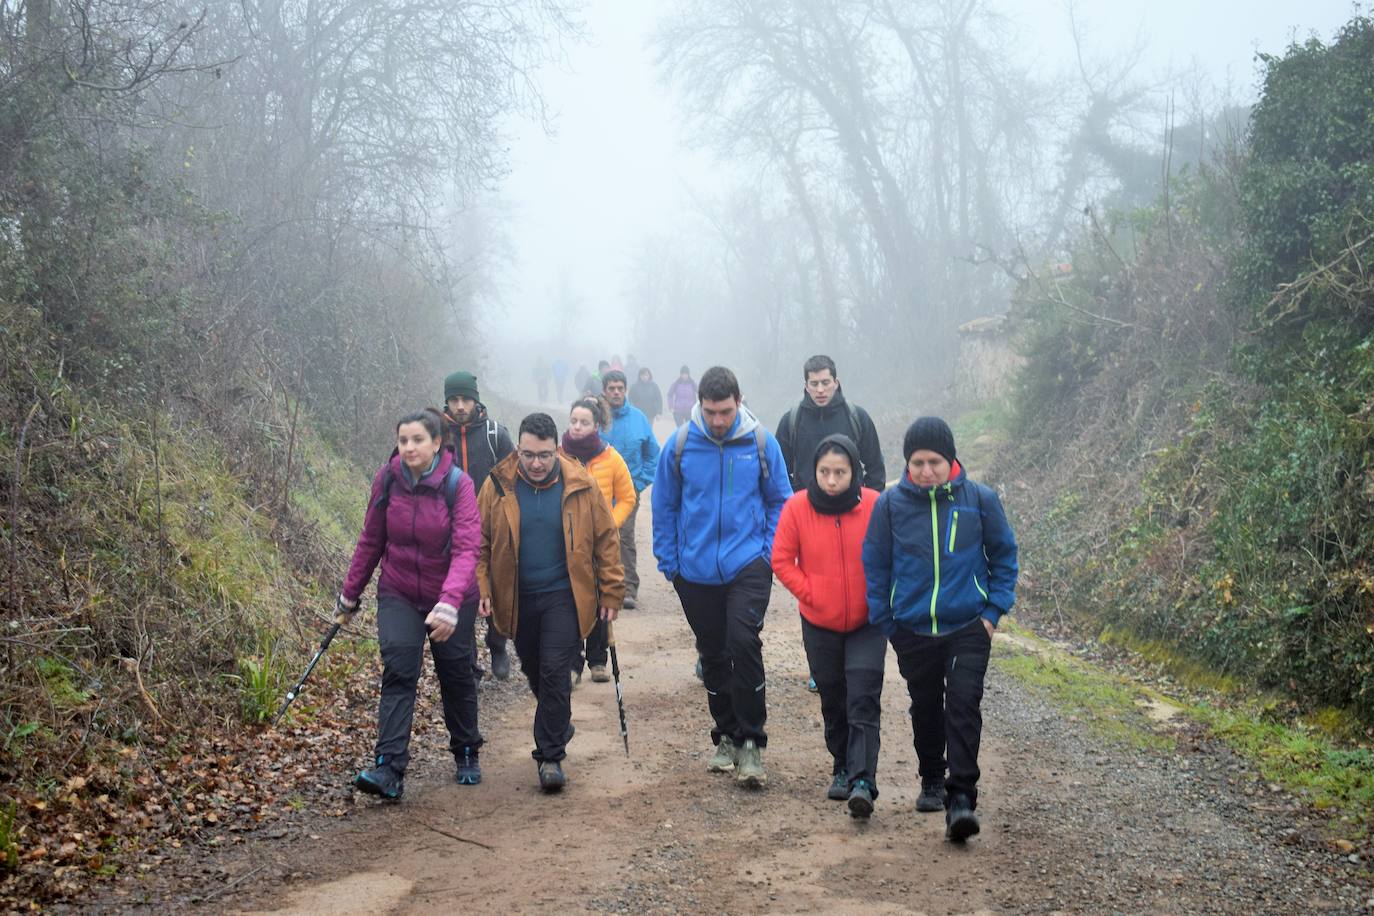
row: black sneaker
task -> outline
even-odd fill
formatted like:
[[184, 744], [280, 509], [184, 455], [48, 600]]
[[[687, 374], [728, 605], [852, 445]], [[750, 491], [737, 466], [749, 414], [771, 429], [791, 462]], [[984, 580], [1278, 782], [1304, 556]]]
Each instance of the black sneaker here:
[[967, 797], [961, 794], [957, 794], [949, 797], [949, 806], [946, 813], [947, 828], [945, 837], [954, 842], [961, 843], [980, 832], [980, 823]]
[[626, 595], [623, 600], [622, 609], [629, 610], [637, 608], [637, 601], [634, 596]]
[[541, 789], [547, 793], [560, 792], [567, 782], [559, 761], [541, 761], [538, 765], [538, 776]]
[[923, 781], [920, 794], [916, 802], [916, 808], [917, 812], [931, 813], [945, 810], [947, 793], [943, 780], [935, 781]]
[[848, 808], [852, 817], [867, 819], [873, 811], [873, 791], [871, 786], [865, 779], [858, 779], [854, 784], [848, 796]]
[[493, 651], [491, 654], [491, 668], [494, 678], [503, 681], [509, 678], [511, 670], [511, 665], [509, 656], [506, 651]]
[[377, 766], [360, 772], [354, 781], [354, 786], [361, 792], [390, 800], [399, 800], [403, 796], [404, 788], [403, 774], [397, 772], [389, 765], [379, 762]]
[[849, 796], [849, 789], [847, 776], [841, 772], [834, 774], [832, 781], [827, 790], [826, 796], [828, 800], [845, 801]]
[[456, 782], [461, 785], [478, 785], [481, 781], [481, 772], [478, 750], [465, 746], [456, 758]]

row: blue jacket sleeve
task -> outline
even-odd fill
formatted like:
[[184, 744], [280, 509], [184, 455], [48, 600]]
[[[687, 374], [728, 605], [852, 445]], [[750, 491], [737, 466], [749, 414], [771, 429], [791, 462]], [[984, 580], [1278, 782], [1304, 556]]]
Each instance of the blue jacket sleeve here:
[[778, 440], [770, 434], [767, 438], [765, 452], [769, 465], [769, 476], [763, 495], [765, 514], [765, 524], [763, 557], [771, 562], [773, 541], [784, 505], [793, 494], [784, 457]]
[[681, 509], [682, 492], [681, 483], [671, 466], [673, 462], [673, 450], [664, 449], [659, 452], [655, 474], [657, 482], [652, 491], [653, 535], [653, 548], [658, 568], [670, 582], [680, 570], [680, 546], [678, 542], [678, 520]]
[[980, 507], [982, 514], [983, 548], [988, 568], [988, 609], [982, 616], [995, 626], [1003, 615], [1009, 612], [1014, 604], [1016, 583], [1018, 576], [1018, 549], [1013, 532], [1006, 518], [1004, 509], [995, 491], [987, 487], [980, 487]]
[[637, 491], [641, 491], [654, 483], [657, 475], [657, 467], [660, 455], [660, 447], [652, 428], [652, 422], [646, 418], [644, 426], [644, 438], [642, 444], [643, 460], [639, 463], [642, 470], [641, 478], [635, 481]]
[[891, 491], [884, 491], [876, 502], [863, 543], [862, 558], [867, 586], [867, 597], [870, 623], [878, 627], [885, 635], [890, 636], [896, 631], [891, 602], [893, 574], [892, 539], [889, 504]]

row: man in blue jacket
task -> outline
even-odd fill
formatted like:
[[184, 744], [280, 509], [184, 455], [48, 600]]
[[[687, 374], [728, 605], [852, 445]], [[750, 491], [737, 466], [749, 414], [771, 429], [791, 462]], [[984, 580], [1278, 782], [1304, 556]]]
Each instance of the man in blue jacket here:
[[909, 427], [904, 438], [905, 472], [898, 486], [885, 490], [875, 505], [862, 552], [867, 584], [870, 621], [888, 634], [912, 700], [910, 710], [922, 790], [916, 806], [920, 811], [946, 810], [947, 838], [960, 843], [980, 831], [976, 808], [983, 685], [995, 626], [1013, 605], [1018, 572], [1017, 545], [996, 492], [968, 478], [956, 459], [953, 433], [942, 419], [922, 416]]
[[780, 445], [741, 404], [740, 386], [731, 370], [714, 366], [702, 375], [691, 419], [668, 440], [659, 457], [652, 502], [655, 555], [660, 569], [673, 584], [695, 637], [714, 727], [710, 735], [717, 749], [707, 765], [710, 772], [734, 772], [738, 784], [757, 789], [767, 781], [760, 751], [767, 743], [761, 632], [773, 582], [770, 561], [773, 539], [782, 508], [792, 491]]
[[640, 409], [627, 402], [627, 377], [621, 370], [609, 369], [602, 375], [602, 391], [612, 409], [612, 426], [604, 437], [624, 459], [634, 484], [637, 498], [635, 506], [620, 529], [620, 544], [625, 586], [624, 609], [636, 608], [639, 582], [635, 536], [637, 513], [642, 500], [637, 497], [654, 482], [660, 449], [650, 421]]

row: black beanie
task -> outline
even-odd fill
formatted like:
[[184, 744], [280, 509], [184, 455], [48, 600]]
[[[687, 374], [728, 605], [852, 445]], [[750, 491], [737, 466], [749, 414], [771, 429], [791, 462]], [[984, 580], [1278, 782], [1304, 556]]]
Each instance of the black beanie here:
[[476, 375], [466, 371], [457, 371], [447, 376], [444, 383], [444, 398], [445, 402], [454, 397], [461, 396], [476, 401], [480, 400]]
[[904, 435], [903, 448], [904, 459], [908, 461], [916, 450], [928, 450], [939, 454], [952, 464], [956, 458], [954, 437], [951, 428], [943, 419], [936, 417], [921, 417], [911, 424]]

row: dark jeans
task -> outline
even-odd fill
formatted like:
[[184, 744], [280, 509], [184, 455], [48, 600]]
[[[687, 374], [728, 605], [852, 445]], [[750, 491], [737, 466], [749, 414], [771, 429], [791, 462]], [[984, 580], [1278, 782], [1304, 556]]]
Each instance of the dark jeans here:
[[879, 629], [869, 624], [846, 634], [817, 626], [802, 618], [803, 639], [808, 662], [819, 689], [826, 745], [833, 758], [833, 774], [846, 774], [850, 787], [860, 778], [872, 784], [876, 798], [876, 770], [879, 756], [881, 699], [887, 641]]
[[[395, 595], [379, 596], [377, 623], [383, 670], [375, 755], [398, 772], [404, 772], [410, 758], [408, 751], [418, 682], [421, 674], [424, 646], [428, 636], [424, 621], [430, 609], [417, 606]], [[460, 608], [458, 625], [453, 635], [443, 642], [429, 641], [436, 674], [439, 682], [445, 723], [450, 736], [450, 750], [457, 756], [464, 747], [480, 748], [484, 741], [478, 729], [477, 687], [470, 662], [476, 602]]]
[[744, 569], [730, 583], [722, 585], [692, 583], [677, 575], [673, 583], [696, 641], [709, 708], [715, 724], [710, 735], [718, 745], [721, 735], [729, 735], [736, 744], [753, 738], [760, 748], [766, 746], [766, 704], [761, 632], [772, 586], [772, 571], [767, 561], [760, 557]]
[[608, 632], [604, 622], [599, 621], [585, 640], [585, 650], [575, 661], [573, 670], [579, 672], [583, 670], [583, 660], [588, 667], [607, 665], [608, 659], [609, 646], [608, 639]]
[[520, 594], [515, 641], [521, 668], [537, 701], [533, 727], [535, 749], [532, 754], [536, 761], [562, 761], [566, 756], [566, 745], [572, 736], [570, 672], [577, 660], [581, 644], [580, 630], [574, 598], [571, 589], [546, 593]]
[[636, 600], [640, 581], [637, 571], [637, 549], [635, 537], [635, 528], [639, 505], [638, 501], [626, 520], [619, 529], [621, 559], [624, 572], [625, 596]]
[[[975, 808], [980, 771], [977, 760], [982, 730], [981, 701], [992, 639], [979, 619], [970, 624], [950, 634], [938, 636], [922, 636], [900, 629], [890, 638], [910, 694], [913, 737], [921, 782], [943, 782], [950, 796], [963, 793]], [[948, 753], [948, 779], [946, 775], [946, 749]]]

